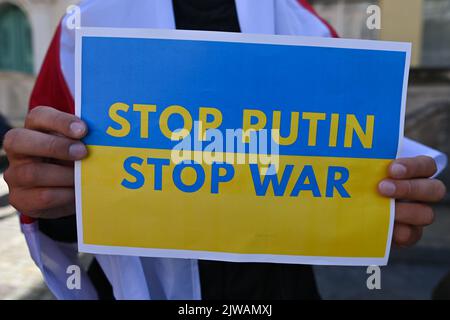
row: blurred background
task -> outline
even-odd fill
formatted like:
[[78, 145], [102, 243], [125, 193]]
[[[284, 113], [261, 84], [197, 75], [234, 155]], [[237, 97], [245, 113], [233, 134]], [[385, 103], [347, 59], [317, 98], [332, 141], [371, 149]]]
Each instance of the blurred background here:
[[[409, 83], [405, 132], [407, 136], [444, 152], [450, 155], [450, 0], [309, 0], [317, 12], [331, 24], [342, 38], [406, 41], [413, 43], [412, 66]], [[450, 299], [450, 233], [450, 200], [448, 194], [446, 200], [436, 207], [436, 222], [425, 231], [424, 237], [418, 245], [409, 249], [399, 249], [393, 248], [389, 265], [381, 268], [381, 290], [368, 290], [366, 284], [367, 276], [365, 267], [315, 267], [316, 275], [322, 297], [328, 299]], [[29, 95], [54, 31], [68, 5], [78, 2], [73, 0], [0, 0], [0, 135], [11, 126], [21, 126], [27, 110]], [[0, 181], [0, 299], [54, 299], [44, 285], [41, 275], [29, 256], [14, 209], [8, 205], [8, 189], [1, 174]], [[381, 29], [368, 29], [366, 22], [371, 13], [366, 12], [370, 5], [378, 5], [381, 10]], [[450, 171], [449, 168], [439, 177], [450, 187]], [[7, 162], [2, 150], [0, 154], [0, 171], [4, 172]]]

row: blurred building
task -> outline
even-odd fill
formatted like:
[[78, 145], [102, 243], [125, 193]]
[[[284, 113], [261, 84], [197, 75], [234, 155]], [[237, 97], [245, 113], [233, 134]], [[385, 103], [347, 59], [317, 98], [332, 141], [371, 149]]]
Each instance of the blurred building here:
[[34, 82], [35, 76], [39, 69], [58, 22], [64, 13], [68, 5], [75, 2], [74, 0], [0, 0], [0, 112], [6, 116], [14, 125], [20, 125], [27, 110], [28, 98]]
[[[445, 67], [450, 68], [450, 0], [323, 0], [311, 0], [317, 11], [336, 28], [340, 36], [347, 38], [402, 41], [413, 42], [412, 66], [417, 67]], [[366, 10], [372, 5], [378, 5], [381, 10], [381, 29], [370, 30], [366, 23], [369, 14]]]

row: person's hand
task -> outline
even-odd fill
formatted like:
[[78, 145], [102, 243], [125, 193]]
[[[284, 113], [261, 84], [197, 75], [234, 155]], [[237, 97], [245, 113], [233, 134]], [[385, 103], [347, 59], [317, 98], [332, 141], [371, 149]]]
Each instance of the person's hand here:
[[79, 140], [87, 134], [87, 127], [80, 119], [73, 115], [48, 107], [37, 107], [28, 114], [25, 121], [25, 128], [12, 129], [5, 135], [4, 146], [9, 162], [9, 168], [4, 172], [4, 177], [9, 187], [9, 201], [19, 212], [33, 218], [56, 218], [75, 214], [74, 175], [73, 160], [79, 160], [87, 156], [87, 149]]
[[432, 158], [424, 156], [419, 156], [414, 158], [406, 158], [398, 159], [392, 162], [389, 167], [389, 178], [380, 182], [378, 186], [379, 192], [384, 196], [396, 199], [395, 212], [395, 221], [393, 235], [393, 242], [398, 245], [403, 247], [412, 245], [421, 239], [422, 233], [424, 227], [432, 223], [434, 219], [434, 213], [430, 203], [438, 202], [446, 195], [446, 189], [443, 183], [437, 179], [428, 179], [435, 174], [437, 170], [435, 161]]

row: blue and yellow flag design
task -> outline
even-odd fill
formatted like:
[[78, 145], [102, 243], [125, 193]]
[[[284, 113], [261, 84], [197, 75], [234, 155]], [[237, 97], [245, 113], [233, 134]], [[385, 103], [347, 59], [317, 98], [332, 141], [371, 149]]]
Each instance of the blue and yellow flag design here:
[[167, 31], [99, 30], [80, 30], [78, 37], [78, 61], [77, 112], [88, 125], [90, 131], [84, 142], [88, 145], [89, 157], [77, 165], [77, 207], [80, 249], [89, 252], [240, 261], [259, 261], [332, 264], [382, 264], [387, 261], [393, 217], [393, 202], [376, 194], [377, 183], [386, 176], [388, 163], [396, 157], [402, 134], [406, 82], [409, 63], [409, 46], [405, 44], [325, 39]]

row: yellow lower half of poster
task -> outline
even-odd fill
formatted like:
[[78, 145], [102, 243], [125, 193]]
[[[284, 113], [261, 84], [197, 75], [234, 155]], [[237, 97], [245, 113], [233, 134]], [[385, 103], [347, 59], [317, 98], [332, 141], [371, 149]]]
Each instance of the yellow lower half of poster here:
[[[83, 243], [91, 245], [203, 251], [245, 254], [264, 254], [337, 257], [373, 258], [384, 257], [388, 240], [390, 221], [390, 200], [377, 194], [377, 184], [385, 177], [390, 160], [299, 156], [279, 156], [279, 178], [288, 165], [293, 167], [283, 194], [276, 196], [271, 185], [263, 197], [256, 195], [254, 177], [251, 173], [250, 164], [233, 164], [234, 176], [230, 181], [218, 183], [217, 193], [212, 193], [211, 165], [203, 164], [204, 180], [197, 192], [185, 192], [179, 189], [174, 181], [174, 162], [162, 167], [160, 190], [155, 190], [155, 167], [147, 164], [147, 159], [171, 159], [171, 150], [163, 150], [97, 146], [89, 146], [89, 157], [81, 163], [81, 196]], [[333, 195], [327, 194], [330, 167], [340, 167], [348, 170], [348, 179], [343, 186], [348, 194], [346, 198], [335, 189]], [[140, 188], [130, 189], [123, 186], [123, 180], [134, 182], [136, 178], [124, 169], [124, 161], [131, 156], [142, 160], [142, 164], [132, 166], [146, 180]], [[315, 193], [310, 190], [293, 191], [305, 166], [312, 168], [317, 185]], [[181, 179], [186, 185], [191, 185], [199, 178], [195, 170], [188, 168], [182, 172]], [[303, 183], [308, 184], [312, 183], [310, 175]], [[224, 175], [223, 169], [219, 174]]]

